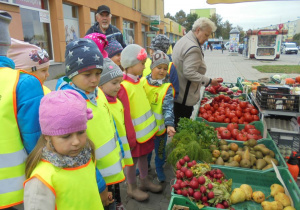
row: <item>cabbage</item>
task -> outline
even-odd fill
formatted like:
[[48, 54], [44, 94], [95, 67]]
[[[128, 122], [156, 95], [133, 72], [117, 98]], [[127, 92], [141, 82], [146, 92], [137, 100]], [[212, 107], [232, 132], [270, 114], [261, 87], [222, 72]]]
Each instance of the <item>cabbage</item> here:
[[282, 74], [281, 76], [281, 80], [283, 80], [289, 77], [287, 74]]
[[273, 79], [278, 80], [282, 79], [281, 78], [281, 76], [277, 74], [273, 76]]

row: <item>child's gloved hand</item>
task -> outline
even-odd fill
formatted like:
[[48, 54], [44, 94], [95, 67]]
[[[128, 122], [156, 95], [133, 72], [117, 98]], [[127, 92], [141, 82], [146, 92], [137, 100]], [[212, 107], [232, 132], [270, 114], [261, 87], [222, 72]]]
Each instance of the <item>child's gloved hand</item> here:
[[175, 128], [171, 126], [167, 126], [167, 131], [168, 137], [173, 137], [174, 136], [176, 132]]

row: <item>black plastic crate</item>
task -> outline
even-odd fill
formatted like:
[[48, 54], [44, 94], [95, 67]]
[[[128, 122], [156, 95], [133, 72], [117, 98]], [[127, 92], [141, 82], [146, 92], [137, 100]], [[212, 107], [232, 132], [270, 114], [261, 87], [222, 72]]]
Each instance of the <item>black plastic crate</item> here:
[[278, 87], [262, 86], [258, 86], [256, 94], [256, 98], [258, 103], [262, 109], [277, 111], [300, 112], [299, 111], [299, 95], [294, 95], [290, 94], [290, 89], [287, 87]]
[[280, 132], [269, 131], [269, 133], [272, 138], [275, 142], [278, 147], [281, 146], [287, 146], [291, 148], [292, 150], [293, 151], [300, 152], [300, 134], [298, 133]]

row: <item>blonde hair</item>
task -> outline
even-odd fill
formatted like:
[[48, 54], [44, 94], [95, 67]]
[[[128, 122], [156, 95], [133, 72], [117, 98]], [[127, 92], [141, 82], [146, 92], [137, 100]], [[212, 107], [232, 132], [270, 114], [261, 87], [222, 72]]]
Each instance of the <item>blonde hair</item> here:
[[211, 29], [213, 33], [214, 32], [215, 32], [217, 28], [214, 22], [213, 22], [209, 19], [205, 17], [200, 17], [202, 18], [198, 18], [194, 23], [192, 27], [192, 31], [195, 32], [199, 27], [202, 31], [204, 30]]
[[[33, 171], [34, 170], [41, 159], [42, 157], [42, 153], [43, 149], [47, 144], [47, 140], [46, 140], [44, 135], [41, 135], [35, 147], [32, 152], [31, 152], [27, 158], [26, 162], [25, 173], [26, 179], [30, 178], [30, 176]], [[93, 142], [88, 138], [87, 137], [87, 142], [88, 144], [91, 148], [91, 157], [94, 162], [95, 162], [95, 147]]]

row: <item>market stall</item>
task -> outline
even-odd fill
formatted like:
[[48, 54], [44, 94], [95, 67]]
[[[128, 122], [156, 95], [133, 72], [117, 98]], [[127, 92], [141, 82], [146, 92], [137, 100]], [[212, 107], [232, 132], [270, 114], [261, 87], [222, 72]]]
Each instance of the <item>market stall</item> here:
[[298, 165], [294, 168], [295, 160], [297, 164], [296, 154], [300, 152], [300, 134], [299, 130], [300, 122], [296, 122], [300, 114], [300, 92], [296, 89], [298, 85], [295, 78], [295, 83], [291, 85], [270, 79], [266, 81], [253, 81], [237, 78], [237, 83], [222, 83], [218, 86], [202, 89], [199, 103], [195, 106], [196, 110], [193, 114], [191, 119], [181, 119], [176, 134], [168, 147], [168, 161], [174, 168], [174, 179], [172, 183], [172, 188], [169, 210], [183, 209], [188, 210], [205, 209], [264, 209], [283, 209], [287, 210], [300, 209], [300, 190], [296, 182], [299, 171]]

